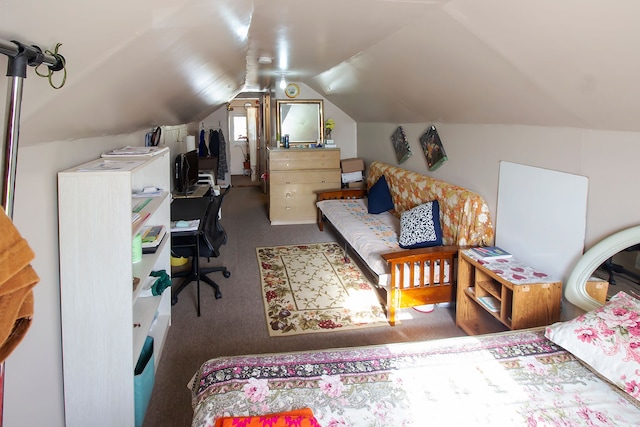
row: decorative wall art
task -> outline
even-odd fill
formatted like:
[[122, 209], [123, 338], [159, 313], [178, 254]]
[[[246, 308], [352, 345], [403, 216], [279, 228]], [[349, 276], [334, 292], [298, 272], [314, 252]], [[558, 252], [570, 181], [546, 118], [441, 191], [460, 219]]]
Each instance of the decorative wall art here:
[[424, 133], [419, 140], [425, 155], [427, 162], [428, 168], [431, 172], [437, 169], [448, 159], [438, 133], [434, 125], [431, 125]]
[[391, 137], [392, 144], [395, 151], [398, 163], [400, 164], [407, 160], [412, 154], [406, 136], [402, 127], [398, 126], [394, 132]]

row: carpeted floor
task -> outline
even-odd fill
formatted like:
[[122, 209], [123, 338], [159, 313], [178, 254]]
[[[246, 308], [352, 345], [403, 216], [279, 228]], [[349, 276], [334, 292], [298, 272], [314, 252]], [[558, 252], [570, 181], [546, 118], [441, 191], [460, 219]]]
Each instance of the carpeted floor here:
[[178, 303], [172, 307], [172, 322], [156, 374], [153, 395], [145, 418], [144, 427], [189, 427], [192, 416], [191, 399], [186, 384], [202, 363], [212, 357], [226, 355], [284, 352], [421, 340], [465, 335], [455, 325], [453, 308], [438, 307], [431, 313], [420, 313], [412, 309], [400, 311], [401, 323], [397, 325], [321, 334], [308, 334], [285, 337], [270, 337], [266, 329], [259, 274], [255, 251], [256, 247], [339, 241], [329, 226], [321, 233], [315, 224], [271, 226], [268, 220], [266, 195], [257, 187], [234, 187], [224, 201], [221, 221], [228, 234], [227, 244], [221, 248], [221, 257], [210, 261], [212, 265], [225, 264], [233, 274], [227, 279], [216, 273], [209, 276], [219, 283], [223, 296], [221, 300], [215, 300], [212, 288], [202, 285], [202, 317], [196, 317], [195, 286], [191, 285], [181, 293]]
[[250, 176], [242, 175], [231, 175], [231, 185], [236, 188], [241, 187], [247, 187], [260, 186], [260, 181], [258, 180], [252, 181]]

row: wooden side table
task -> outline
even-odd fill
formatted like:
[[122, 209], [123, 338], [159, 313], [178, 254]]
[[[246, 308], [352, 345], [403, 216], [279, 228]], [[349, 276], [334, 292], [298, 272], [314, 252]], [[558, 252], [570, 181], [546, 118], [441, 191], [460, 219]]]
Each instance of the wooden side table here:
[[520, 262], [514, 257], [502, 260], [482, 261], [478, 260], [467, 250], [461, 250], [459, 254], [458, 267], [456, 313], [456, 324], [468, 334], [475, 335], [547, 325], [560, 320], [562, 289], [562, 283], [551, 278], [547, 275]]

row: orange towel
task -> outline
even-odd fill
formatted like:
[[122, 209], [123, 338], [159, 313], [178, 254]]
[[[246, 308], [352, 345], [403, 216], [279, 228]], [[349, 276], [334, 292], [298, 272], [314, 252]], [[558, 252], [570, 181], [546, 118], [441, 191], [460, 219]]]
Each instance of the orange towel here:
[[3, 208], [0, 217], [0, 274], [0, 363], [4, 361], [22, 340], [31, 323], [34, 303], [32, 289], [40, 279], [29, 264], [35, 255], [26, 241], [21, 236], [5, 213]]
[[214, 427], [261, 427], [265, 426], [272, 427], [321, 427], [315, 418], [311, 409], [307, 408], [289, 411], [264, 415], [258, 416], [226, 417], [219, 418], [216, 422]]

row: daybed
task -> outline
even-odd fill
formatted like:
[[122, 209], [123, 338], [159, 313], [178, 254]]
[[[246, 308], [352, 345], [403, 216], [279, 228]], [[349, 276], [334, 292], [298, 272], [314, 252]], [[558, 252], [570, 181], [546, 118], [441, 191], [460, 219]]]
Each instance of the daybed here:
[[637, 347], [640, 337], [636, 332], [640, 325], [640, 303], [629, 296], [619, 298], [614, 297], [607, 305], [574, 320], [540, 328], [486, 335], [428, 341], [302, 352], [214, 358], [204, 363], [189, 383], [194, 411], [192, 427], [211, 427], [218, 418], [270, 414], [304, 408], [310, 409], [318, 425], [325, 427], [352, 426], [584, 426], [640, 426], [640, 374]]
[[[330, 190], [318, 192], [318, 226], [322, 231], [324, 218], [330, 223], [364, 263], [380, 287], [387, 291], [387, 316], [390, 324], [395, 325], [396, 308], [455, 301], [455, 262], [459, 247], [468, 246], [491, 245], [493, 241], [493, 229], [487, 205], [481, 196], [468, 190], [431, 177], [380, 162], [371, 162], [367, 175], [367, 187], [369, 191], [383, 175], [393, 200], [393, 209], [379, 214], [368, 214], [367, 189]], [[401, 216], [432, 201], [437, 201], [439, 213], [442, 244], [436, 247], [424, 247], [416, 249], [402, 249], [399, 244]]]

